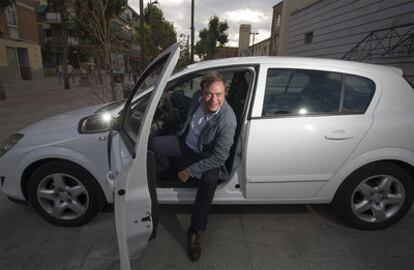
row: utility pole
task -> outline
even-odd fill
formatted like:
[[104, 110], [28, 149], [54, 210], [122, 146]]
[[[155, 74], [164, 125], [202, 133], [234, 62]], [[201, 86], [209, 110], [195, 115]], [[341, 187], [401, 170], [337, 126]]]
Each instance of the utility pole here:
[[194, 63], [194, 0], [191, 0], [191, 42], [190, 59], [190, 63]]
[[139, 0], [140, 10], [140, 59], [140, 65], [141, 75], [144, 70], [145, 66], [144, 65], [144, 15], [143, 0]]

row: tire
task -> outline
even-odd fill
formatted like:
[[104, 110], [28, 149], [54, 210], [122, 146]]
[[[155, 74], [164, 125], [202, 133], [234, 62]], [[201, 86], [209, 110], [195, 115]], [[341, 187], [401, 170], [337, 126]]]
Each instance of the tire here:
[[375, 230], [385, 228], [399, 221], [409, 210], [413, 201], [414, 187], [413, 180], [407, 172], [401, 167], [396, 164], [388, 162], [377, 162], [363, 167], [351, 174], [344, 182], [339, 189], [334, 199], [333, 204], [338, 216], [353, 227], [366, 230]]
[[103, 193], [99, 185], [92, 175], [80, 166], [69, 162], [61, 161], [51, 161], [37, 168], [30, 177], [27, 188], [28, 200], [37, 213], [46, 220], [56, 225], [68, 227], [80, 226], [88, 222], [95, 217], [98, 212], [103, 208], [105, 201]]

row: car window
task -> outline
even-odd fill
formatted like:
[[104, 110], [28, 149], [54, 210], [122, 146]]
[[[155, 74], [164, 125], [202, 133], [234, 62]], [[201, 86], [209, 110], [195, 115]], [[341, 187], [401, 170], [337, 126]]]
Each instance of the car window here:
[[126, 109], [125, 116], [123, 123], [123, 129], [128, 136], [135, 145], [140, 125], [150, 98], [151, 94], [149, 93], [138, 99], [138, 96], [146, 89], [153, 86], [153, 85], [158, 79], [167, 61], [168, 57], [163, 57], [156, 65], [152, 67], [150, 71], [143, 76], [146, 76], [140, 79], [140, 84], [132, 99], [133, 100]]
[[196, 91], [200, 89], [200, 84], [202, 77], [203, 76], [200, 75], [193, 77], [180, 82], [174, 85], [172, 88], [170, 86], [170, 91], [176, 92], [180, 92], [186, 96], [191, 98]]
[[332, 72], [308, 70], [284, 69], [269, 69], [267, 75], [264, 102], [262, 116], [287, 114], [294, 115], [338, 113], [341, 95], [341, 74]]
[[364, 113], [366, 110], [373, 96], [375, 89], [375, 84], [370, 80], [366, 78], [361, 77], [352, 75], [345, 75], [345, 90], [343, 106], [342, 112], [347, 113]]

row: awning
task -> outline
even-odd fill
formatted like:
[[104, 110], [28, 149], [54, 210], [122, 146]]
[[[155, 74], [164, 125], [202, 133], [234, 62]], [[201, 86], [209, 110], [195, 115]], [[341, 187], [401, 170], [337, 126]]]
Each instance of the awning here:
[[46, 13], [48, 9], [48, 5], [39, 5], [38, 7], [37, 5], [36, 12], [38, 14], [42, 14]]

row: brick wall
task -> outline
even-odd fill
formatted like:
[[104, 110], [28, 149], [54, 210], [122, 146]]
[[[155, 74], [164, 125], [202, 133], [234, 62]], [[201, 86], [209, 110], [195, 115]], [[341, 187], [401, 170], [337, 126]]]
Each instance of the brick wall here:
[[19, 31], [20, 38], [23, 40], [29, 40], [34, 42], [37, 43], [39, 42], [39, 38], [37, 25], [37, 21], [34, 7], [26, 4], [32, 2], [30, 1], [20, 1], [16, 3], [16, 8], [18, 17]]

